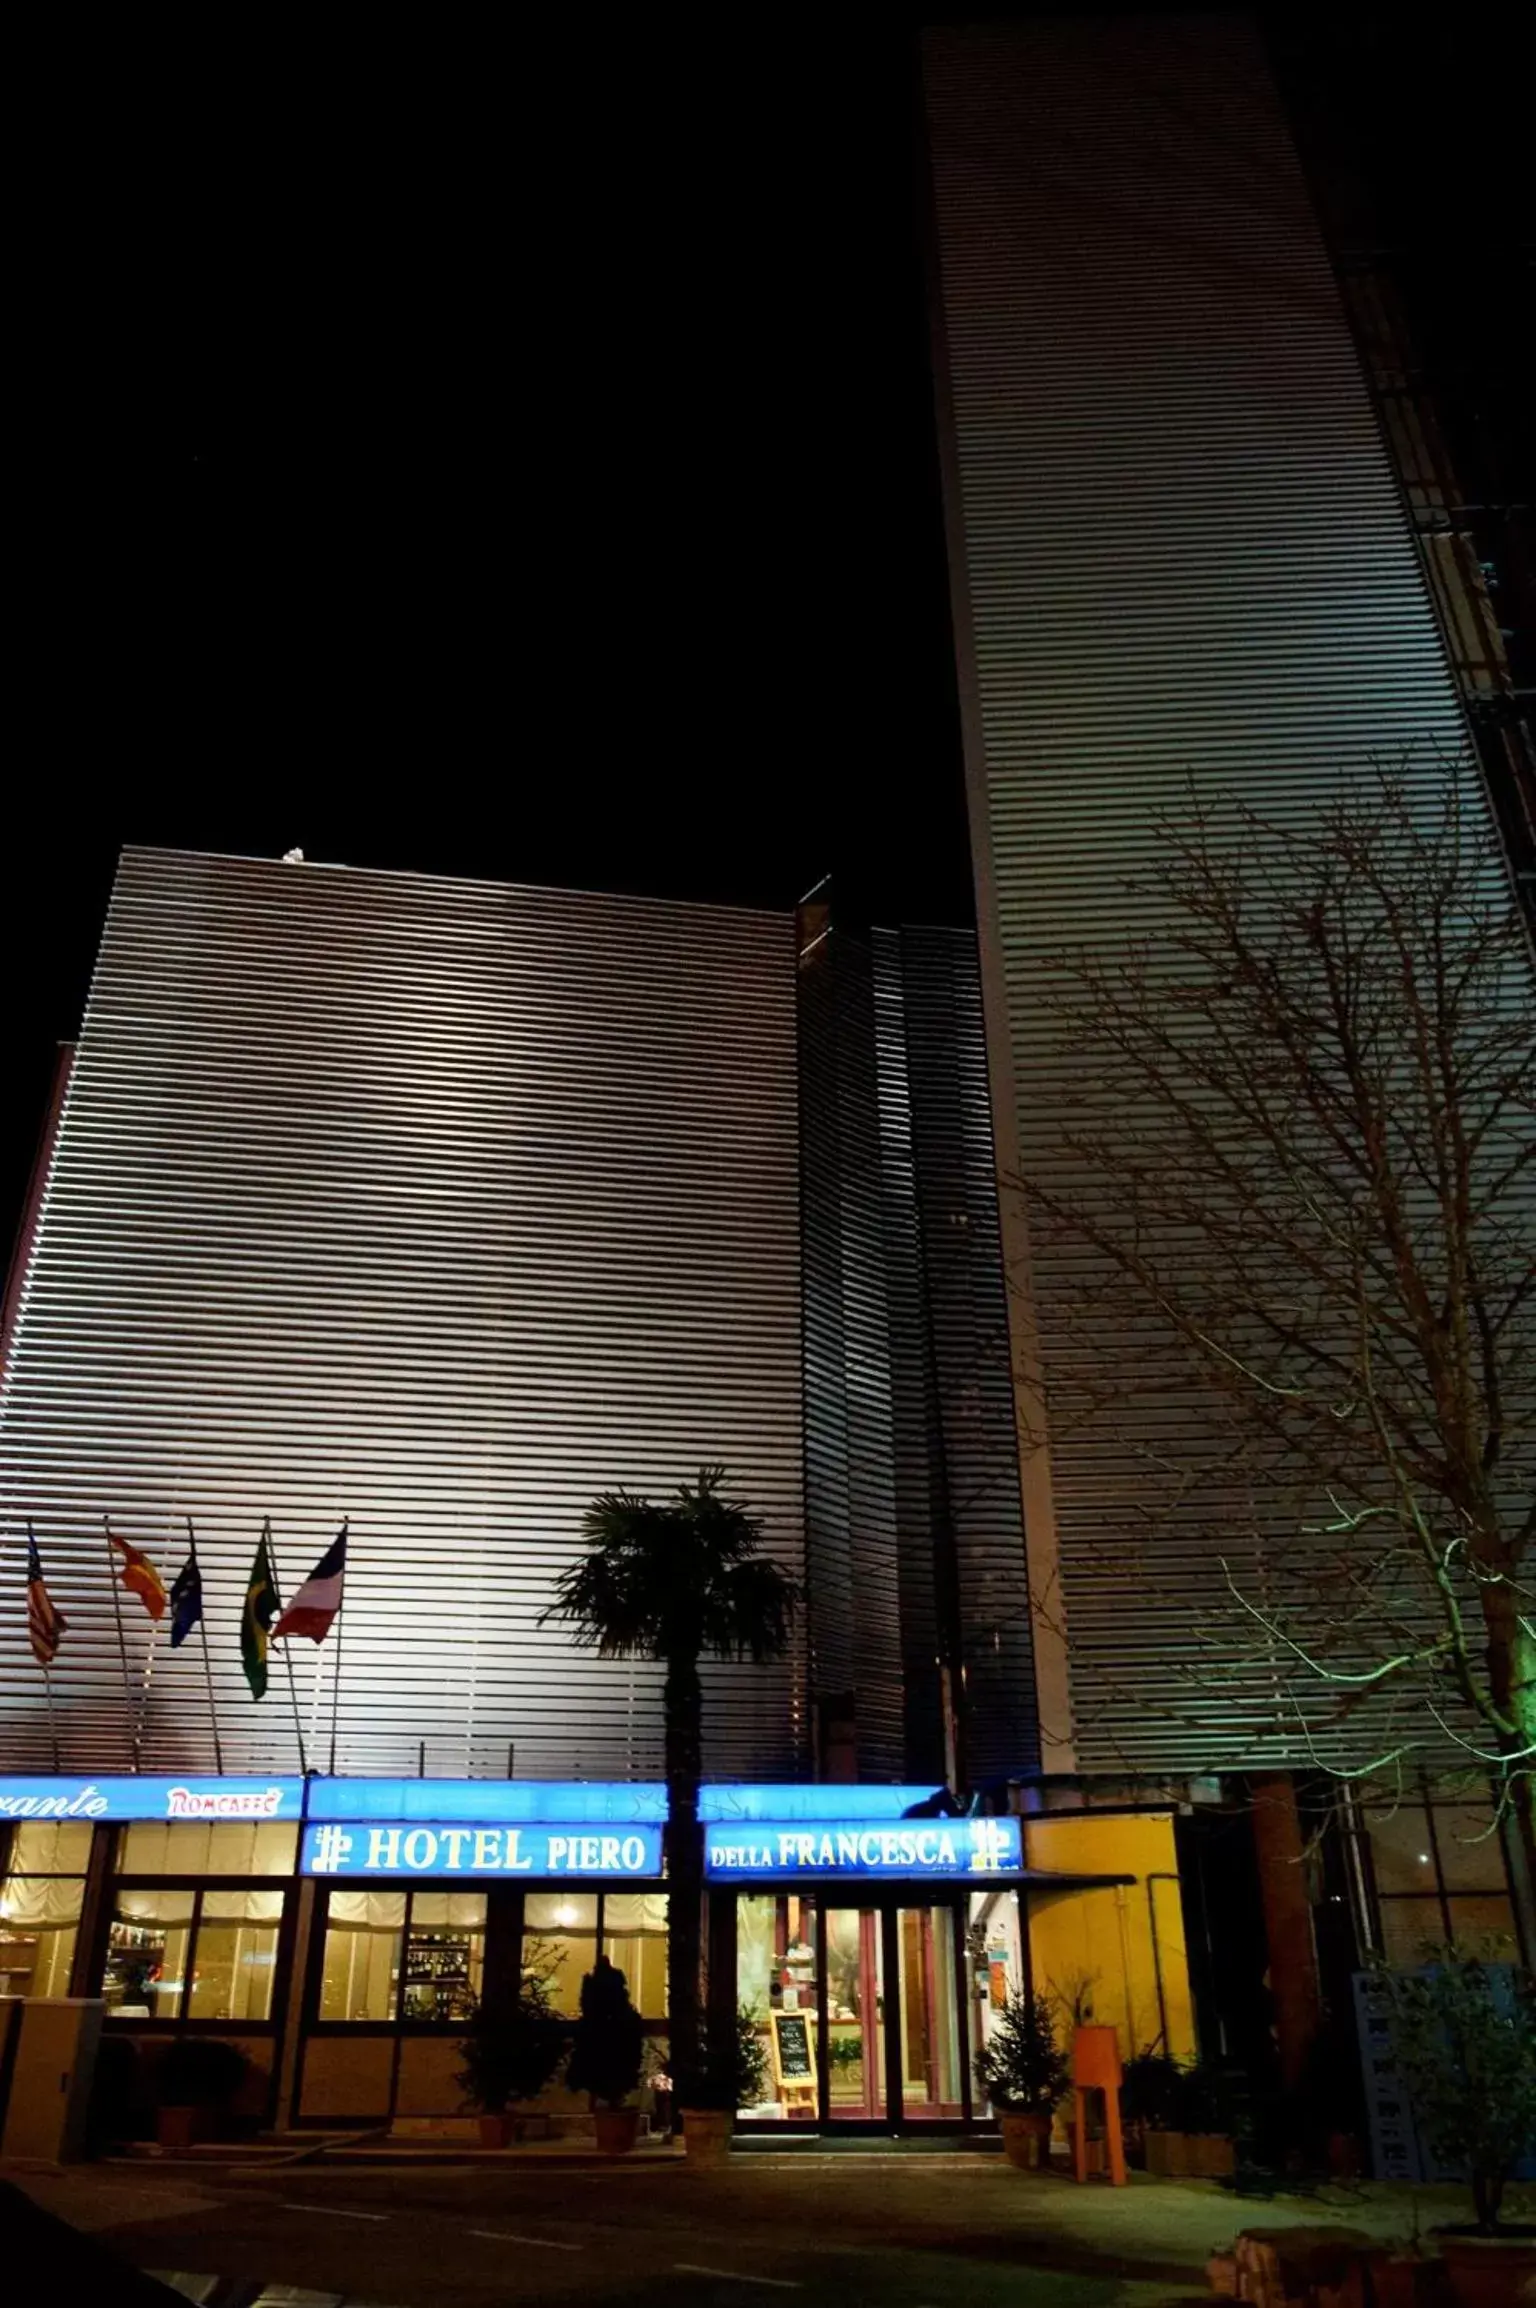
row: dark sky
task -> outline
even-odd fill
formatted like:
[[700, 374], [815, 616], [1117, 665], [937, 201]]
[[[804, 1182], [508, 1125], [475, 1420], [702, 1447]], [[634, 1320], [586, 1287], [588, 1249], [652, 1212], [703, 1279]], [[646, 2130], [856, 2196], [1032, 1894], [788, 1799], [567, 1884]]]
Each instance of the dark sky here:
[[[62, 84], [48, 162], [32, 191], [36, 325], [20, 340], [35, 407], [27, 459], [8, 934], [11, 975], [0, 1046], [0, 1233], [9, 1241], [58, 1039], [76, 1028], [117, 847], [131, 839], [633, 889], [786, 904], [829, 868], [853, 913], [964, 920], [969, 892], [918, 247], [909, 24], [897, 9], [852, 16], [566, 17], [477, 53], [449, 28], [390, 49], [373, 19], [345, 49], [251, 17], [146, 48], [141, 30]], [[1452, 65], [1422, 51], [1383, 74], [1334, 33], [1301, 43], [1302, 63], [1377, 176], [1413, 183], [1425, 105], [1483, 70], [1466, 32], [1447, 29]], [[1461, 165], [1442, 241], [1478, 201]], [[1476, 134], [1454, 98], [1453, 158]]]

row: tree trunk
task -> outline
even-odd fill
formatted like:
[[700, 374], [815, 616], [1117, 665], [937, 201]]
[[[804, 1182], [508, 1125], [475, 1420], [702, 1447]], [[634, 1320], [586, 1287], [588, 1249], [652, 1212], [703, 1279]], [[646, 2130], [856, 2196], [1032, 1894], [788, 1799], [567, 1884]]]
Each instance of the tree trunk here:
[[701, 1941], [704, 1844], [698, 1818], [698, 1795], [702, 1764], [702, 1692], [695, 1655], [670, 1660], [664, 1690], [665, 1738], [668, 1820], [665, 1835], [668, 1878], [668, 1965], [669, 2066], [677, 2108], [686, 2105], [699, 2083], [701, 2067]]
[[1536, 1638], [1529, 1633], [1517, 1601], [1518, 1591], [1511, 1576], [1485, 1586], [1483, 1600], [1489, 1687], [1502, 1716], [1513, 1728], [1499, 1742], [1508, 1756], [1509, 1800], [1505, 1839], [1522, 1953], [1528, 1965], [1536, 1965], [1536, 1771], [1532, 1760], [1536, 1747]]

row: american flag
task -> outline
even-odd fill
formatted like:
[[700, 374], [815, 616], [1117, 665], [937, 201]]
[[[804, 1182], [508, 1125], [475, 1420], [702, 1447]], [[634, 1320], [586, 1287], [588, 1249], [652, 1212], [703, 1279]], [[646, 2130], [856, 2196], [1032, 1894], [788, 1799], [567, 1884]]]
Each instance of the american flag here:
[[47, 1590], [36, 1542], [29, 1525], [28, 1532], [28, 1630], [32, 1651], [38, 1663], [45, 1668], [52, 1664], [69, 1621], [53, 1605]]

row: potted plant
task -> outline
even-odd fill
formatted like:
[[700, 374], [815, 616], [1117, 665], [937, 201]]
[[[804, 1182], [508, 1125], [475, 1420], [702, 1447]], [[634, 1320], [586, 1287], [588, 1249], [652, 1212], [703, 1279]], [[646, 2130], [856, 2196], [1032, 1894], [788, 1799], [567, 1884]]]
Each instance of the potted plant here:
[[727, 2158], [739, 2108], [760, 2104], [767, 2084], [767, 2058], [753, 2013], [740, 2005], [723, 2048], [712, 2056], [708, 2048], [698, 2066], [683, 2117], [684, 2151], [690, 2163], [706, 2167], [718, 2166]]
[[228, 2119], [231, 2104], [247, 2074], [249, 2062], [237, 2046], [216, 2038], [189, 2037], [173, 2041], [160, 2061], [153, 2078], [157, 2112], [157, 2137], [162, 2148], [189, 2148], [196, 2140], [216, 2137]]
[[1153, 2131], [1166, 2132], [1175, 2128], [1175, 2109], [1182, 2070], [1179, 2062], [1168, 2053], [1145, 2049], [1124, 2063], [1120, 2093], [1122, 2123], [1128, 2154], [1145, 2159], [1147, 2136]]
[[578, 2020], [566, 2079], [569, 2088], [589, 2094], [598, 2149], [605, 2154], [620, 2155], [634, 2149], [640, 2112], [632, 2097], [639, 2087], [644, 2055], [643, 2022], [630, 2000], [625, 1974], [600, 1953], [593, 1968], [583, 1979]]
[[1145, 2134], [1145, 2161], [1148, 2174], [1168, 2178], [1218, 2178], [1232, 2175], [1236, 2167], [1234, 2095], [1231, 2080], [1224, 2070], [1209, 2062], [1173, 2063], [1155, 2122], [1149, 2121]]
[[977, 2070], [988, 2096], [997, 2110], [1007, 2159], [1018, 2168], [1037, 2169], [1045, 2163], [1053, 2113], [1069, 2087], [1069, 2063], [1055, 2036], [1050, 1999], [1041, 1992], [1014, 1991], [994, 2017], [987, 2042], [977, 2057]]
[[1379, 1971], [1397, 2063], [1422, 2137], [1436, 2159], [1467, 2173], [1476, 2220], [1439, 2230], [1440, 2250], [1461, 2308], [1510, 2308], [1536, 2293], [1536, 2226], [1505, 2225], [1500, 2217], [1507, 2182], [1518, 2166], [1536, 2150], [1536, 1978], [1518, 1966], [1486, 1963], [1446, 1946], [1418, 1973]]
[[478, 2112], [482, 2147], [500, 2149], [508, 2146], [519, 2124], [511, 2104], [534, 2099], [549, 2086], [565, 2049], [565, 2028], [553, 2011], [546, 1978], [525, 1971], [516, 1998], [509, 2002], [484, 2001], [476, 2006], [459, 2046], [464, 2064], [454, 2077], [467, 2106]]

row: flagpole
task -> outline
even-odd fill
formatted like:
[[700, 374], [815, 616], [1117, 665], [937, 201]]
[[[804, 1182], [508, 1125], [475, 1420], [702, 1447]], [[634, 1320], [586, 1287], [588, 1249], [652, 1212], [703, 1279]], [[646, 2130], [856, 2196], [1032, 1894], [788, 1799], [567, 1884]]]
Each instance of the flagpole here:
[[141, 1742], [147, 1727], [147, 1719], [158, 1634], [158, 1622], [151, 1620], [149, 1644], [142, 1683], [139, 1713], [139, 1737]]
[[[308, 1777], [308, 1770], [289, 1639], [284, 1637], [284, 1655], [295, 1727], [302, 1776]], [[276, 1615], [281, 1616], [282, 1607], [279, 1572], [276, 1565], [270, 1518], [266, 1518], [264, 1525], [264, 1540], [276, 1598]]]
[[55, 1715], [51, 1681], [51, 1670], [45, 1664], [42, 1670], [44, 1674], [46, 1702], [55, 1775], [61, 1771], [60, 1751], [57, 1724]]
[[220, 1735], [217, 1716], [208, 1640], [206, 1602], [203, 1591], [193, 1522], [189, 1515], [186, 1519], [190, 1555], [197, 1573], [199, 1604], [199, 1627], [217, 1773], [222, 1776], [224, 1771]]
[[[333, 1677], [333, 1691], [329, 1762], [329, 1773], [334, 1778], [336, 1774], [340, 1679], [342, 1658], [342, 1632], [344, 1619], [345, 1571], [342, 1582], [342, 1597], [338, 1607], [335, 1624], [336, 1644]], [[346, 1540], [349, 1524], [344, 1518], [341, 1535], [342, 1543]]]
[[112, 1594], [124, 1693], [125, 1708], [132, 1745], [132, 1769], [137, 1774], [140, 1770], [140, 1745], [132, 1697], [117, 1571], [117, 1558], [112, 1545], [109, 1515], [104, 1513], [102, 1518], [109, 1565], [109, 1578]]

